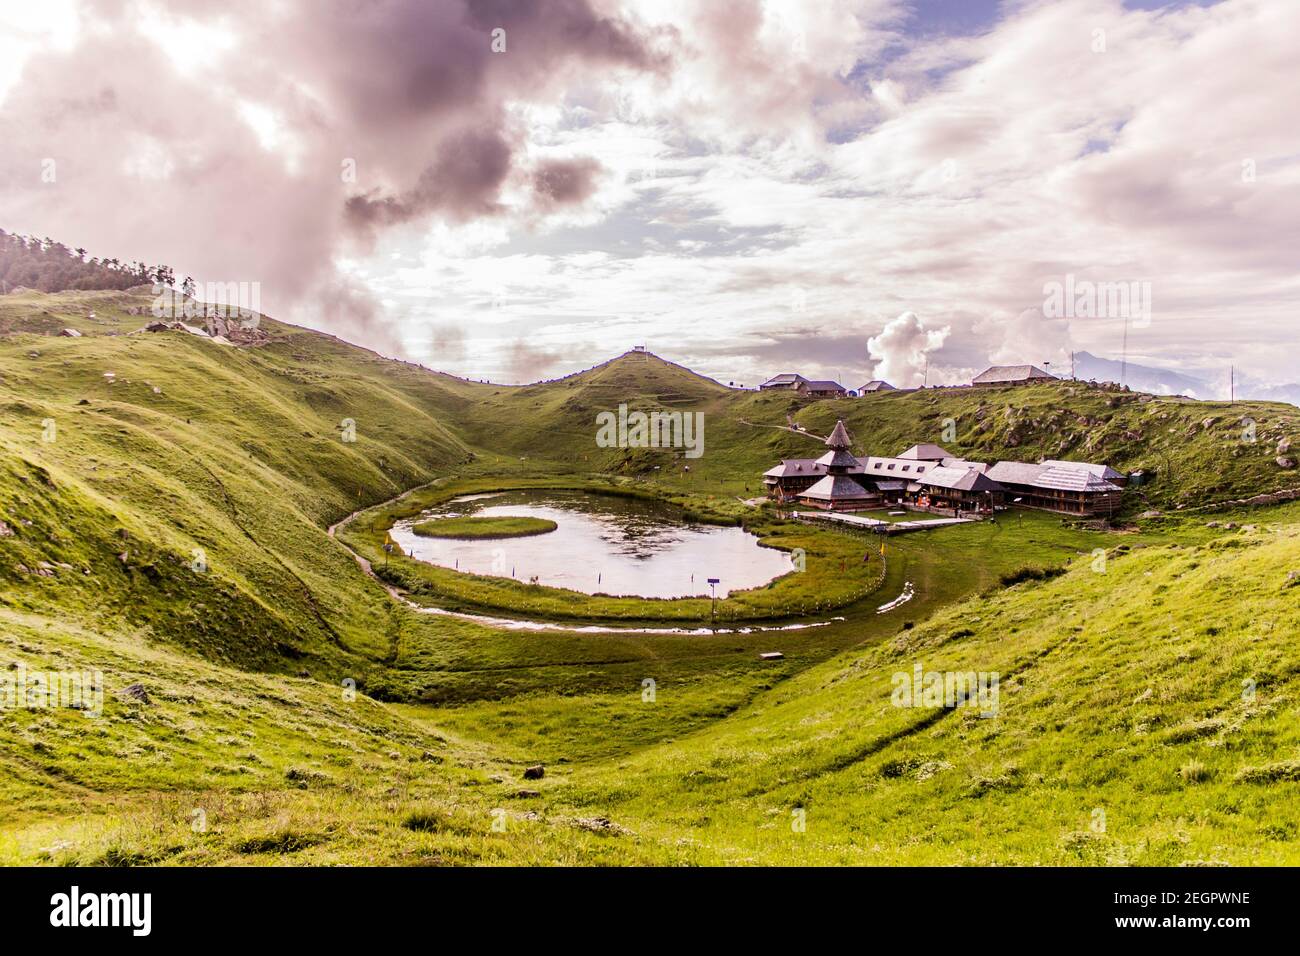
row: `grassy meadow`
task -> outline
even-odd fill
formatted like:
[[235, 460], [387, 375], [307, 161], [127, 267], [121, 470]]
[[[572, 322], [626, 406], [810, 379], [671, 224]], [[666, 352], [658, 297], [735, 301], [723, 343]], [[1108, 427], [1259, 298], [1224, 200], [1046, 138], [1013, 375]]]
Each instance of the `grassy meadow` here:
[[498, 517], [463, 517], [435, 519], [421, 522], [412, 526], [412, 530], [415, 534], [426, 537], [474, 540], [479, 539], [497, 539], [539, 535], [554, 531], [558, 526], [556, 522], [546, 519], [502, 516]]
[[[1300, 486], [1300, 475], [1275, 463], [1277, 442], [1300, 437], [1300, 409], [1271, 403], [1192, 403], [1070, 383], [993, 390], [945, 389], [807, 404], [781, 394], [737, 391], [640, 352], [558, 381], [518, 388], [466, 382], [265, 318], [266, 345], [240, 349], [181, 332], [143, 333], [150, 295], [131, 291], [0, 295], [0, 640], [9, 670], [102, 672], [103, 715], [66, 708], [0, 708], [0, 862], [119, 865], [190, 864], [1297, 863], [1300, 684], [1293, 637], [1300, 622], [1300, 503], [1249, 507], [1218, 503]], [[770, 547], [805, 549], [807, 569], [717, 602], [723, 632], [706, 634], [710, 601], [609, 598], [455, 573], [381, 551], [387, 527], [459, 494], [533, 487], [640, 496], [670, 503], [691, 520], [744, 526]], [[761, 472], [781, 457], [816, 457], [816, 438], [786, 430], [787, 416], [819, 436], [843, 416], [862, 455], [933, 440], [968, 458], [1086, 457], [1155, 476], [1129, 494], [1120, 526], [1106, 530], [1027, 510], [984, 522], [890, 537], [882, 576], [874, 537], [789, 522], [761, 503]], [[596, 447], [594, 415], [619, 406], [704, 413], [704, 454]], [[924, 670], [999, 674], [999, 713], [892, 705], [893, 676]], [[521, 617], [557, 626], [538, 631], [495, 626], [473, 616]], [[678, 628], [676, 633], [582, 631], [594, 624]], [[523, 768], [539, 762], [546, 777], [523, 781]], [[911, 585], [912, 599], [880, 614]]]

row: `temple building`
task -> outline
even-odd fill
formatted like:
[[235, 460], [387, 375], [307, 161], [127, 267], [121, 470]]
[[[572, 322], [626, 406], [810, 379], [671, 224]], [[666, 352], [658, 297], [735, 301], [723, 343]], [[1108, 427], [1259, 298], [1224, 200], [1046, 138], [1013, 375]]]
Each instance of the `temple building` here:
[[811, 506], [827, 510], [844, 511], [859, 510], [879, 505], [882, 499], [874, 490], [870, 490], [855, 477], [862, 469], [861, 462], [849, 451], [851, 440], [842, 420], [838, 420], [826, 442], [830, 450], [815, 462], [825, 468], [826, 475], [798, 496], [800, 501]]
[[1004, 490], [1001, 484], [990, 478], [980, 468], [965, 465], [954, 467], [940, 465], [931, 469], [923, 476], [919, 476], [907, 485], [908, 499], [918, 509], [944, 513], [951, 511], [956, 516], [963, 514], [991, 514], [1004, 503]]
[[893, 506], [952, 515], [988, 515], [1003, 507], [1022, 506], [1087, 517], [1112, 514], [1119, 509], [1126, 477], [1106, 464], [1052, 460], [1034, 464], [1012, 461], [989, 463], [964, 459], [931, 442], [914, 445], [894, 457], [871, 456], [861, 460], [850, 453], [850, 437], [841, 419], [825, 442], [830, 450], [819, 459], [787, 459], [763, 474], [769, 496], [780, 502], [798, 502], [821, 510], [850, 511]]

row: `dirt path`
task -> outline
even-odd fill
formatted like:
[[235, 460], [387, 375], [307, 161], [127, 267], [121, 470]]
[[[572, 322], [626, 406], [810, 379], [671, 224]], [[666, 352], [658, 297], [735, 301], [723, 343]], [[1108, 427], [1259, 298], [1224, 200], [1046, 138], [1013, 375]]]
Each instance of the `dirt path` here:
[[439, 478], [424, 484], [413, 487], [390, 499], [355, 511], [331, 525], [327, 529], [327, 536], [334, 540], [348, 552], [367, 575], [381, 585], [394, 600], [418, 609], [419, 607], [404, 596], [398, 589], [379, 578], [375, 573], [371, 562], [348, 545], [337, 538], [336, 533], [337, 529], [353, 520], [363, 512], [386, 506], [402, 500], [417, 491], [436, 485], [446, 479]]
[[808, 431], [794, 427], [761, 423], [754, 423], [742, 418], [737, 420], [739, 424], [745, 425], [751, 427], [760, 427], [771, 428], [786, 431], [799, 436], [813, 439], [824, 444], [827, 439], [826, 437], [816, 435]]

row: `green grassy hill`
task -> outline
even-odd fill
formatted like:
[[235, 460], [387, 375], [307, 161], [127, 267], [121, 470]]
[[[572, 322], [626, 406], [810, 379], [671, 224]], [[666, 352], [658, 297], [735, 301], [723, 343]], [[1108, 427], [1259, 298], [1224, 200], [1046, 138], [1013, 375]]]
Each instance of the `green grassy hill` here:
[[[11, 331], [0, 348], [0, 517], [9, 528], [0, 575], [21, 608], [63, 607], [93, 621], [126, 620], [151, 627], [160, 639], [189, 646], [209, 658], [262, 668], [287, 668], [303, 658], [354, 651], [369, 655], [383, 647], [381, 609], [356, 595], [369, 587], [346, 554], [328, 543], [323, 528], [357, 508], [389, 497], [473, 456], [443, 422], [470, 389], [456, 380], [385, 360], [336, 340], [265, 320], [270, 343], [251, 350], [226, 346], [183, 332], [126, 334], [147, 321], [126, 311], [148, 307], [149, 296], [117, 293], [0, 296], [0, 322]], [[80, 328], [79, 339], [23, 331], [48, 312], [60, 327]], [[355, 440], [345, 441], [344, 419], [355, 423]]]
[[[108, 701], [103, 719], [67, 710], [0, 710], [6, 797], [0, 816], [0, 860], [55, 862], [636, 862], [765, 860], [940, 862], [944, 835], [956, 838], [955, 862], [991, 859], [1049, 862], [1277, 858], [1296, 821], [1277, 807], [1292, 787], [1294, 667], [1283, 636], [1295, 629], [1298, 508], [1290, 506], [1228, 512], [1213, 529], [1189, 512], [1211, 501], [1300, 486], [1300, 474], [1275, 465], [1277, 442], [1300, 436], [1300, 410], [1269, 403], [1183, 403], [1065, 383], [1006, 390], [945, 389], [825, 403], [731, 389], [656, 357], [633, 352], [566, 379], [519, 388], [465, 382], [264, 317], [259, 345], [234, 347], [182, 331], [147, 332], [148, 291], [0, 295], [0, 635], [11, 661], [35, 669], [100, 668]], [[431, 494], [533, 483], [669, 497], [692, 513], [778, 535], [807, 534], [812, 573], [790, 595], [856, 581], [865, 542], [830, 530], [790, 529], [742, 499], [761, 493], [760, 473], [780, 457], [820, 455], [817, 439], [784, 429], [788, 414], [823, 436], [843, 416], [862, 455], [934, 440], [967, 457], [1086, 457], [1158, 472], [1126, 511], [1160, 508], [1173, 516], [1112, 533], [1074, 528], [1044, 513], [894, 539], [884, 580], [864, 597], [821, 612], [820, 628], [711, 635], [520, 632], [418, 611], [392, 599], [342, 542], [377, 560], [384, 524], [403, 504], [372, 509], [331, 539], [330, 525], [432, 481]], [[887, 674], [919, 657], [927, 667], [1004, 671], [1006, 713], [996, 721], [893, 712]], [[619, 407], [704, 413], [705, 455], [689, 461], [673, 450], [597, 448], [595, 416]], [[1122, 830], [1098, 840], [1076, 814], [1094, 797]], [[397, 554], [385, 576], [416, 587], [422, 569]], [[794, 808], [808, 811], [804, 844], [782, 840]], [[1253, 678], [1259, 703], [1237, 708], [1229, 684]], [[911, 583], [917, 597], [898, 612], [875, 611]], [[1074, 570], [1046, 583], [1004, 584], [1066, 565]], [[522, 768], [541, 759], [549, 768], [542, 784], [523, 784]], [[1088, 569], [1098, 547], [1112, 554], [1104, 575]], [[975, 841], [985, 823], [1004, 836], [986, 846]], [[1243, 415], [1254, 419], [1256, 442], [1240, 441]], [[705, 609], [680, 606], [684, 625]], [[212, 827], [192, 828], [196, 807]]]
[[[1182, 863], [1295, 864], [1300, 858], [1296, 836], [1300, 823], [1300, 725], [1295, 721], [1300, 679], [1293, 638], [1300, 621], [1300, 511], [1291, 508], [1285, 524], [1215, 538], [1200, 545], [1112, 551], [1104, 566], [1087, 557], [1051, 583], [1022, 585], [941, 611], [924, 624], [806, 671], [717, 725], [608, 765], [575, 772], [556, 798], [562, 808], [600, 806], [614, 821], [661, 847], [666, 859], [724, 862], [897, 864], [1080, 863], [1169, 865]], [[999, 672], [999, 716], [983, 720], [977, 709], [892, 706], [893, 674], [910, 673], [918, 662], [928, 671]], [[803, 809], [806, 832], [792, 830], [792, 812]]]

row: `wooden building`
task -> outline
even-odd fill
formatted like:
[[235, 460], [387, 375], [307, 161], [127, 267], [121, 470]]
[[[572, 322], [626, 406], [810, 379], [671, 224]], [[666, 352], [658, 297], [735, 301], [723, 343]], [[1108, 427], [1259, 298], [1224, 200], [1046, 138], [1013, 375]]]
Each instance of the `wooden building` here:
[[1080, 462], [1051, 461], [1035, 464], [1013, 461], [1001, 461], [990, 467], [986, 475], [1005, 487], [1007, 504], [1082, 516], [1112, 515], [1119, 509], [1122, 499], [1122, 486], [1108, 479], [1107, 474], [1123, 478], [1107, 466]]
[[1055, 460], [1044, 460], [1041, 465], [1047, 468], [1071, 468], [1085, 470], [1097, 477], [1121, 488], [1125, 487], [1128, 482], [1128, 476], [1104, 464]]
[[1043, 370], [1031, 365], [1019, 365], [1015, 366], [993, 366], [973, 378], [972, 386], [1002, 386], [1019, 385], [1045, 381], [1057, 381], [1056, 377]]
[[847, 390], [837, 382], [822, 380], [803, 380], [795, 385], [794, 391], [804, 397], [819, 399], [828, 398], [842, 398], [847, 396]]
[[878, 506], [882, 498], [871, 488], [858, 479], [862, 472], [861, 462], [849, 452], [851, 440], [843, 421], [839, 420], [826, 441], [829, 451], [815, 462], [825, 469], [825, 475], [797, 496], [799, 501], [816, 508], [833, 511], [852, 511]]
[[966, 514], [992, 514], [996, 508], [1003, 506], [1005, 493], [1002, 485], [975, 467], [951, 467], [939, 465], [928, 470], [908, 484], [909, 502], [919, 509], [944, 513], [950, 512], [955, 516]]
[[807, 381], [804, 377], [795, 373], [784, 373], [774, 377], [759, 385], [759, 390], [786, 390], [793, 391], [799, 384]]
[[[801, 493], [811, 487], [828, 474], [827, 467], [815, 459], [783, 459], [780, 464], [764, 472], [763, 480], [769, 496], [783, 502], [796, 500]], [[849, 471], [850, 476], [863, 474], [863, 466], [860, 461], [856, 468]]]
[[948, 451], [941, 446], [933, 443], [922, 443], [911, 446], [896, 457], [902, 459], [939, 462], [952, 457]]

